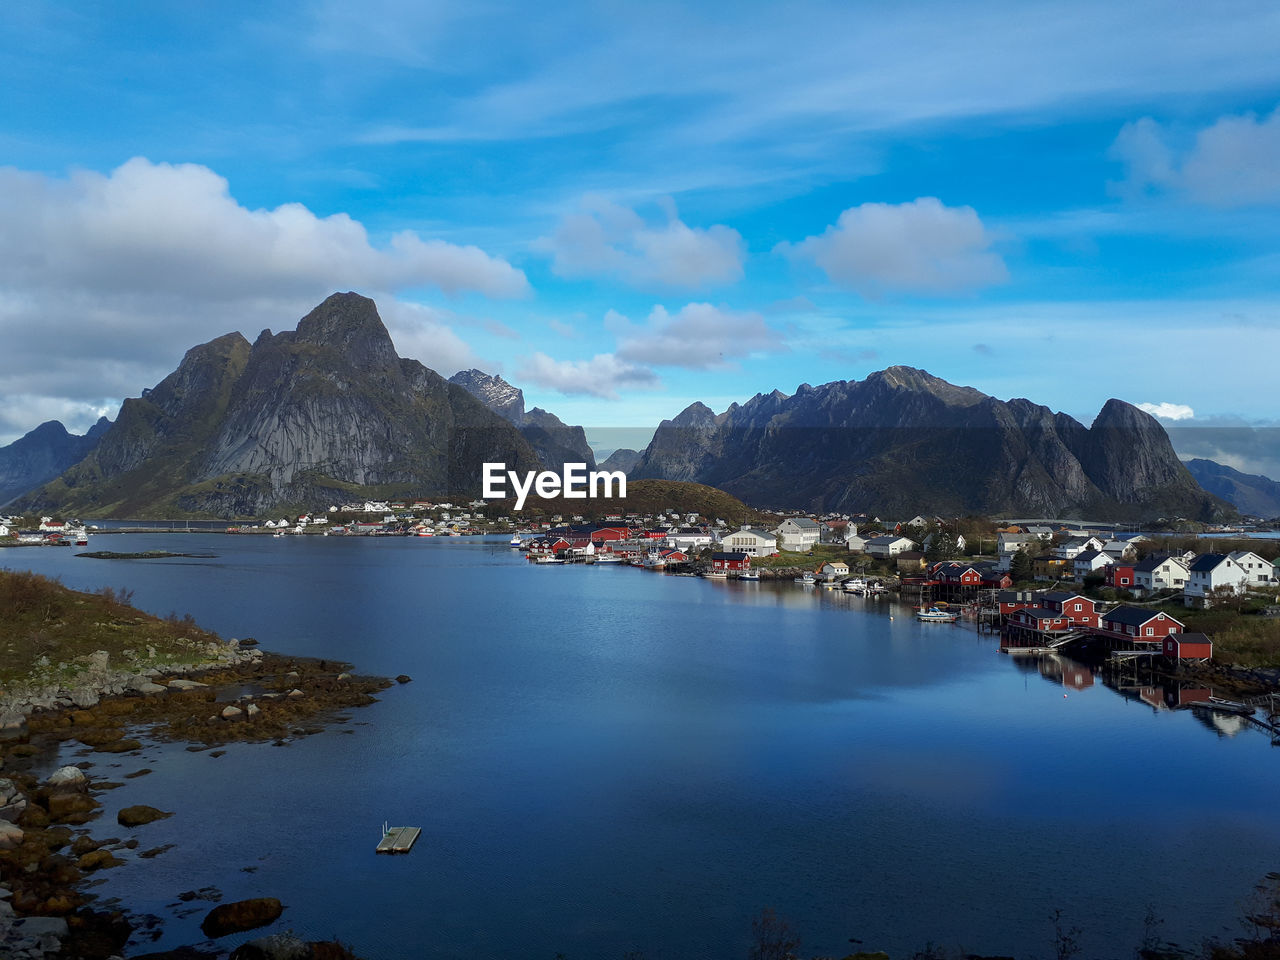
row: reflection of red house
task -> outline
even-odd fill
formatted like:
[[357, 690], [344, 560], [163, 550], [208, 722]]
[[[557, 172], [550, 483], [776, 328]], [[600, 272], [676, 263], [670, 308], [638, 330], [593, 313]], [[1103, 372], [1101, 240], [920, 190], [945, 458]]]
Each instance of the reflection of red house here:
[[1068, 661], [1064, 665], [1062, 680], [1063, 685], [1076, 690], [1082, 690], [1094, 684], [1093, 672], [1083, 665]]
[[1163, 687], [1159, 686], [1153, 686], [1151, 687], [1143, 687], [1139, 692], [1139, 699], [1146, 703], [1154, 709], [1161, 709], [1166, 707], [1166, 694]]
[[1106, 586], [1118, 589], [1132, 589], [1136, 584], [1134, 564], [1126, 564], [1110, 563], [1103, 568], [1104, 574], [1104, 582]]
[[737, 552], [717, 552], [712, 555], [713, 571], [744, 571], [750, 569], [750, 558], [748, 554]]
[[1212, 643], [1209, 637], [1201, 633], [1172, 633], [1164, 637], [1162, 651], [1165, 656], [1175, 659], [1207, 660], [1212, 658]]

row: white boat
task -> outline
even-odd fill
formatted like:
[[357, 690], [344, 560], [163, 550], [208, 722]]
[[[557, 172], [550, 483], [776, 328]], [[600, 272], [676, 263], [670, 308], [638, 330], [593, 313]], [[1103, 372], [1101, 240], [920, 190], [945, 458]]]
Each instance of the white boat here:
[[566, 561], [560, 558], [548, 555], [544, 555], [537, 558], [535, 562], [538, 564], [564, 564]]
[[710, 570], [704, 572], [703, 576], [707, 578], [718, 579], [727, 579], [727, 572], [723, 570]]
[[861, 578], [852, 578], [844, 581], [843, 585], [843, 589], [847, 592], [859, 594], [865, 592], [867, 588], [867, 584], [865, 580]]
[[917, 612], [917, 620], [925, 622], [939, 622], [954, 623], [958, 618], [958, 614], [952, 613], [942, 610], [937, 607], [932, 607], [927, 610], [922, 609]]
[[658, 553], [651, 553], [644, 558], [643, 566], [648, 569], [660, 569], [665, 568], [667, 560]]
[[741, 572], [737, 578], [741, 580], [754, 581], [758, 581], [761, 579], [759, 573], [755, 571], [747, 570]]
[[620, 556], [611, 554], [601, 555], [597, 554], [594, 561], [597, 564], [619, 564], [623, 562], [622, 558]]
[[523, 547], [523, 541], [519, 535], [515, 535], [509, 542], [509, 546], [512, 548], [519, 548]]
[[816, 583], [816, 576], [811, 573], [806, 573], [801, 577], [794, 578], [794, 582], [808, 585], [812, 585]]

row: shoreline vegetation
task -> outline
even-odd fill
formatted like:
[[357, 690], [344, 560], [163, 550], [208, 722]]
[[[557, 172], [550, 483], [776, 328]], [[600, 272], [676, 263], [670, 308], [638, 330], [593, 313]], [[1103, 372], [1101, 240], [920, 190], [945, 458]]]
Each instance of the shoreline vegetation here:
[[[145, 824], [182, 813], [139, 804], [123, 809], [115, 825], [97, 824], [103, 792], [122, 786], [95, 771], [99, 755], [136, 759], [138, 768], [122, 775], [133, 780], [150, 774], [140, 756], [145, 742], [174, 742], [216, 758], [229, 742], [285, 744], [348, 720], [343, 711], [371, 704], [393, 680], [352, 675], [346, 663], [264, 653], [253, 639], [224, 641], [183, 617], [155, 618], [130, 606], [127, 591], [77, 592], [36, 574], [0, 571], [0, 828], [0, 957], [55, 956], [100, 960], [121, 956], [131, 935], [153, 935], [162, 921], [113, 906], [98, 906], [89, 889], [98, 870], [135, 867], [164, 854], [169, 847], [145, 848]], [[285, 906], [267, 897], [213, 907], [203, 927], [209, 939], [265, 926], [279, 917]], [[238, 949], [237, 960], [271, 956], [347, 960], [355, 955], [336, 941], [305, 944], [288, 934], [273, 934], [266, 943]], [[74, 748], [71, 761], [43, 779], [33, 773]], [[154, 956], [222, 956], [205, 945]], [[220, 900], [217, 891], [204, 891], [185, 899]]]

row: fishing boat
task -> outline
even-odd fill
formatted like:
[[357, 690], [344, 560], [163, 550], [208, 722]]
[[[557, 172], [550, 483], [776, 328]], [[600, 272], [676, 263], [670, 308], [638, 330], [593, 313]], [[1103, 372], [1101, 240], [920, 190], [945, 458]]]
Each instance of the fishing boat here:
[[523, 541], [518, 534], [513, 536], [509, 542], [509, 546], [512, 548], [521, 548], [523, 545]]
[[917, 620], [925, 622], [939, 622], [954, 623], [958, 618], [958, 614], [949, 612], [941, 609], [935, 606], [926, 610], [922, 609], [917, 612]]
[[864, 592], [867, 588], [867, 584], [865, 580], [859, 577], [846, 579], [843, 584], [843, 588], [846, 592], [860, 594]]
[[667, 561], [658, 551], [651, 551], [645, 558], [642, 565], [647, 569], [661, 569], [665, 568]]
[[727, 579], [727, 572], [723, 570], [708, 570], [702, 574], [705, 578], [718, 579]]
[[594, 560], [595, 564], [619, 564], [623, 562], [623, 558], [615, 554], [605, 554], [603, 555], [597, 554]]
[[566, 562], [564, 559], [549, 555], [544, 555], [537, 558], [535, 562], [538, 564], [562, 564]]
[[805, 573], [803, 576], [795, 578], [794, 582], [808, 585], [812, 585], [816, 583], [816, 576], [811, 573]]
[[739, 575], [737, 579], [749, 581], [758, 581], [761, 579], [758, 572], [750, 570], [744, 570]]

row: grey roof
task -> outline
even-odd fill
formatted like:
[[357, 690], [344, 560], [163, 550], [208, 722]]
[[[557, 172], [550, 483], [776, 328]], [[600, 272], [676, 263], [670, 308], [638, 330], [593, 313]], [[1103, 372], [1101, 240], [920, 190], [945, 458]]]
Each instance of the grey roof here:
[[865, 541], [869, 545], [888, 545], [901, 540], [909, 540], [910, 538], [897, 534], [885, 534], [879, 536], [873, 537]]
[[1095, 550], [1089, 550], [1078, 553], [1074, 559], [1076, 562], [1083, 561], [1091, 561], [1099, 557], [1102, 557], [1106, 555], [1101, 551]]
[[1190, 566], [1190, 571], [1195, 572], [1207, 572], [1215, 569], [1224, 562], [1230, 559], [1227, 555], [1211, 553], [1197, 556]]
[[[1105, 621], [1134, 626], [1140, 626], [1158, 617], [1161, 612], [1130, 606], [1121, 606], [1103, 615], [1102, 619]], [[1166, 613], [1165, 618], [1176, 623], [1182, 623]]]
[[1137, 562], [1134, 566], [1134, 572], [1144, 572], [1148, 573], [1153, 572], [1160, 566], [1171, 559], [1174, 559], [1181, 563], [1180, 559], [1174, 558], [1169, 554], [1152, 554], [1142, 560]]
[[1066, 591], [1051, 591], [1043, 594], [1042, 600], [1053, 603], [1064, 603], [1072, 599], [1078, 598], [1087, 600], [1087, 598], [1076, 592]]
[[788, 520], [803, 529], [819, 530], [820, 526], [818, 522], [810, 518], [804, 517], [790, 517], [783, 521], [784, 524]]

